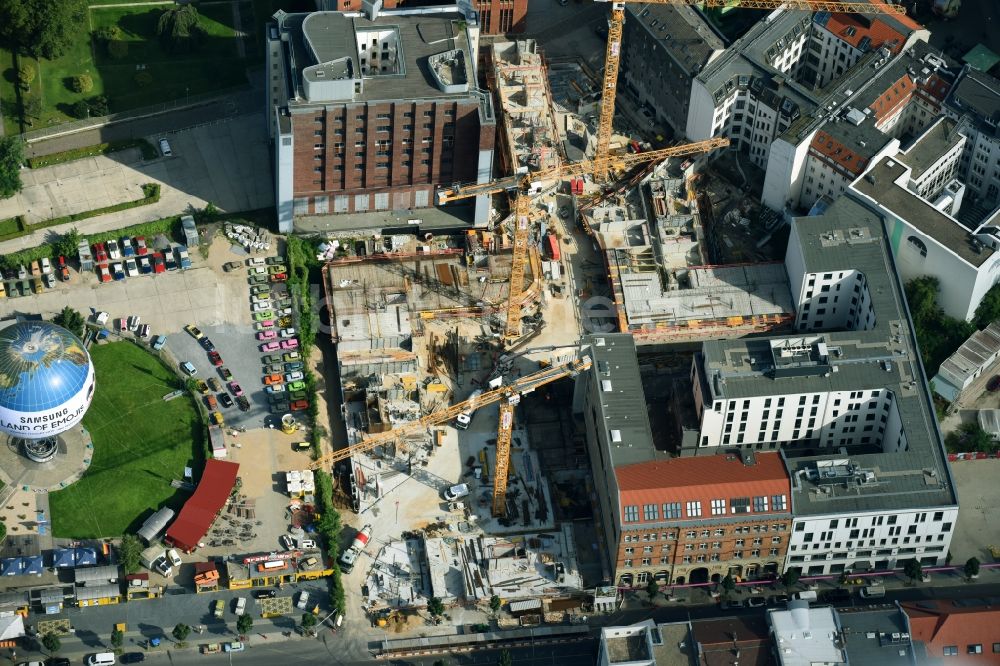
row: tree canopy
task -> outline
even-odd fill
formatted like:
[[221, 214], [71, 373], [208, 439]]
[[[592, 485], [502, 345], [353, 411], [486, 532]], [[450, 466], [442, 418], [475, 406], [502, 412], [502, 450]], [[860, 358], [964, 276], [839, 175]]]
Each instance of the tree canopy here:
[[24, 142], [19, 136], [0, 137], [0, 198], [8, 198], [21, 191], [22, 185], [20, 175], [20, 170], [24, 160]]
[[65, 54], [81, 25], [86, 25], [86, 3], [82, 0], [0, 0], [0, 40], [12, 48], [39, 57], [53, 59]]
[[52, 319], [54, 323], [70, 331], [79, 337], [83, 336], [85, 325], [85, 321], [83, 315], [79, 312], [67, 306]]
[[200, 16], [195, 6], [190, 4], [169, 7], [158, 19], [156, 30], [166, 50], [177, 53], [183, 53], [192, 51], [197, 47], [204, 33], [199, 24]]
[[925, 276], [909, 281], [905, 286], [906, 297], [920, 348], [926, 376], [934, 376], [942, 362], [958, 348], [975, 330], [974, 324], [945, 315], [938, 303], [939, 282], [935, 277]]
[[125, 534], [121, 540], [118, 549], [118, 554], [119, 560], [125, 569], [126, 573], [133, 573], [139, 571], [141, 564], [142, 545], [137, 536], [130, 534]]

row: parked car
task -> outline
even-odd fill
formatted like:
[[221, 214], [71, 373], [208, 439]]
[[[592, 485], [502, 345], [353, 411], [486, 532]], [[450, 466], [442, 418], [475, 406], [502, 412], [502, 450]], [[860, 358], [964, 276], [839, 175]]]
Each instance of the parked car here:
[[177, 256], [177, 261], [181, 269], [189, 269], [192, 265], [188, 251], [184, 246], [177, 246], [175, 249]]
[[286, 386], [289, 391], [299, 391], [305, 389], [305, 381], [293, 381]]
[[258, 589], [252, 591], [251, 594], [255, 599], [276, 598], [277, 594], [276, 590], [272, 589]]
[[740, 609], [744, 608], [744, 603], [740, 600], [729, 599], [723, 602], [721, 606], [724, 610]]
[[161, 138], [158, 140], [158, 144], [161, 154], [165, 157], [172, 157], [172, 151], [168, 142], [166, 138]]
[[287, 412], [289, 409], [289, 404], [286, 400], [283, 400], [272, 403], [270, 410], [272, 414], [278, 414]]
[[287, 534], [282, 534], [279, 538], [279, 542], [283, 549], [287, 551], [292, 550], [295, 544], [293, 539]]
[[153, 257], [153, 268], [154, 274], [159, 274], [165, 272], [166, 268], [163, 255], [161, 253], [157, 252], [152, 255]]
[[244, 396], [238, 396], [236, 399], [236, 403], [241, 412], [245, 412], [249, 411], [250, 405], [248, 399]]
[[132, 315], [127, 318], [127, 327], [129, 331], [135, 332], [141, 321], [141, 317], [137, 315]]
[[302, 590], [299, 594], [299, 598], [297, 604], [296, 604], [299, 609], [305, 610], [309, 601], [310, 594], [307, 590]]
[[170, 577], [172, 574], [172, 569], [167, 560], [165, 554], [154, 561], [153, 566], [155, 570], [165, 577]]
[[292, 372], [299, 371], [303, 370], [303, 363], [298, 361], [294, 362], [284, 363], [284, 370], [287, 372]]
[[262, 383], [267, 386], [284, 383], [280, 374], [271, 374], [263, 377]]
[[275, 394], [282, 393], [282, 394], [286, 391], [284, 384], [280, 383], [276, 384], [271, 384], [266, 386], [266, 392], [273, 395]]
[[238, 397], [243, 395], [244, 393], [240, 385], [236, 381], [231, 381], [228, 385], [229, 390], [234, 396]]
[[110, 272], [107, 266], [102, 264], [97, 266], [97, 272], [99, 281], [103, 283], [112, 281], [112, 277]]
[[219, 599], [214, 601], [212, 607], [213, 615], [217, 618], [223, 618], [224, 614], [225, 605], [223, 600]]
[[287, 273], [278, 273], [276, 274], [272, 274], [269, 278], [271, 282], [279, 282], [287, 280]]
[[70, 275], [66, 260], [64, 256], [60, 255], [57, 260], [57, 265], [60, 278], [63, 281], [67, 281], [70, 279]]
[[280, 354], [273, 354], [262, 357], [262, 362], [266, 364], [277, 363], [281, 362], [282, 358]]
[[219, 407], [215, 396], [210, 394], [204, 397], [206, 405], [209, 410], [215, 410]]
[[197, 327], [192, 324], [187, 324], [189, 325], [185, 325], [184, 330], [197, 340], [199, 340], [205, 336]]
[[284, 361], [295, 361], [300, 359], [301, 357], [300, 353], [296, 351], [290, 351], [283, 354]]
[[256, 333], [256, 339], [259, 341], [264, 341], [273, 340], [277, 338], [277, 332], [274, 330], [264, 330]]
[[268, 320], [261, 322], [256, 322], [254, 326], [256, 331], [262, 331], [274, 328], [275, 324], [274, 320]]
[[252, 267], [248, 269], [248, 274], [252, 276], [255, 275], [267, 275], [267, 269], [262, 267]]
[[452, 486], [444, 491], [444, 499], [448, 501], [454, 501], [467, 496], [470, 492], [468, 484], [458, 484], [453, 486]]
[[317, 548], [317, 541], [310, 539], [303, 539], [298, 544], [300, 548], [307, 549], [313, 549]]
[[282, 329], [280, 333], [281, 337], [286, 338], [294, 337], [297, 333], [296, 328], [286, 328]]
[[223, 265], [223, 270], [226, 272], [230, 272], [242, 268], [242, 264], [235, 261], [227, 262]]
[[55, 284], [55, 276], [51, 273], [43, 273], [41, 277], [42, 281], [46, 288], [54, 288]]
[[251, 294], [256, 295], [262, 295], [269, 296], [269, 289], [270, 289], [268, 285], [255, 285], [251, 287]]
[[122, 254], [118, 244], [115, 239], [111, 239], [106, 242], [105, 246], [109, 259], [113, 261], [118, 260], [122, 258]]
[[296, 400], [290, 403], [290, 409], [293, 411], [303, 411], [309, 409], [309, 402], [306, 400]]
[[176, 261], [174, 253], [171, 249], [167, 249], [163, 254], [165, 263], [165, 267], [167, 271], [173, 271], [178, 269], [178, 265]]
[[267, 375], [276, 373], [280, 374], [283, 372], [283, 368], [282, 364], [278, 363], [271, 363], [273, 364], [263, 365], [263, 374]]
[[215, 347], [213, 343], [210, 339], [206, 337], [202, 337], [199, 341], [199, 343], [205, 351], [211, 352], [215, 350]]
[[109, 260], [105, 247], [103, 243], [95, 243], [92, 247], [92, 252], [95, 262], [99, 264], [107, 264]]
[[252, 312], [260, 312], [267, 311], [271, 309], [271, 303], [268, 299], [267, 301], [256, 302], [252, 304]]
[[223, 365], [223, 361], [218, 351], [214, 350], [208, 353], [208, 357], [213, 366], [218, 367]]
[[267, 272], [272, 275], [277, 274], [285, 273], [287, 269], [284, 265], [280, 264], [272, 265], [267, 268]]
[[138, 266], [134, 258], [130, 257], [125, 260], [124, 265], [127, 276], [131, 277], [139, 275], [139, 271]]
[[120, 661], [124, 664], [140, 663], [144, 661], [145, 657], [144, 653], [138, 652], [132, 652], [123, 654], [119, 657]]
[[117, 281], [124, 280], [126, 276], [122, 263], [113, 263], [111, 269], [112, 274], [113, 278]]
[[248, 258], [244, 261], [248, 267], [254, 267], [261, 266], [265, 265], [265, 260], [262, 258], [256, 257], [258, 258]]
[[149, 256], [140, 256], [137, 260], [138, 267], [141, 274], [148, 274], [152, 273], [152, 265]]
[[299, 344], [297, 338], [293, 338], [287, 339], [281, 341], [280, 345], [282, 349], [286, 349], [291, 350], [297, 349]]
[[217, 397], [223, 408], [229, 408], [233, 406], [234, 402], [228, 393], [219, 393]]
[[136, 254], [139, 256], [144, 256], [148, 254], [148, 250], [144, 236], [137, 236], [135, 239]]
[[280, 348], [280, 344], [277, 340], [273, 340], [259, 346], [260, 352], [267, 352], [274, 351]]
[[209, 388], [206, 382], [200, 379], [196, 381], [196, 386], [198, 391], [203, 395], [207, 395], [209, 391]]
[[123, 256], [128, 257], [134, 257], [136, 254], [135, 249], [132, 244], [131, 239], [127, 237], [123, 237], [121, 240], [121, 249]]
[[295, 372], [290, 372], [285, 375], [285, 380], [288, 382], [292, 382], [297, 381], [305, 379], [304, 378], [303, 372], [299, 371], [293, 371]]
[[262, 264], [271, 265], [278, 265], [283, 264], [284, 260], [281, 256], [272, 256], [264, 259], [261, 263], [256, 265], [264, 265]]
[[253, 314], [253, 319], [256, 321], [265, 321], [273, 319], [274, 315], [272, 311], [266, 311], [264, 312], [258, 312]]
[[151, 345], [153, 350], [158, 350], [162, 349], [166, 341], [166, 337], [163, 335], [157, 335], [153, 340]]
[[764, 597], [756, 596], [757, 597], [752, 597], [747, 600], [747, 606], [750, 608], [761, 608], [766, 606], [766, 600]]
[[222, 366], [217, 369], [220, 375], [224, 381], [230, 381], [234, 378], [231, 372], [227, 367]]
[[149, 334], [150, 328], [149, 324], [141, 324], [136, 331], [136, 335], [140, 338], [146, 338]]
[[210, 413], [210, 419], [213, 424], [220, 426], [224, 426], [224, 419], [222, 414], [218, 411], [214, 411]]
[[43, 275], [52, 272], [52, 267], [50, 259], [47, 257], [42, 257], [40, 260], [40, 270]]
[[263, 275], [252, 275], [248, 277], [248, 283], [251, 285], [255, 285], [259, 286], [267, 283], [267, 276]]
[[178, 567], [182, 565], [182, 561], [176, 549], [172, 548], [166, 551], [166, 556], [169, 560], [172, 566]]
[[214, 392], [219, 392], [222, 388], [219, 380], [213, 377], [207, 378], [207, 383], [210, 390]]
[[193, 376], [197, 374], [197, 370], [193, 364], [189, 361], [185, 361], [180, 364], [181, 369], [189, 376]]
[[224, 652], [241, 652], [245, 650], [245, 646], [243, 642], [237, 641], [232, 641], [224, 644]]

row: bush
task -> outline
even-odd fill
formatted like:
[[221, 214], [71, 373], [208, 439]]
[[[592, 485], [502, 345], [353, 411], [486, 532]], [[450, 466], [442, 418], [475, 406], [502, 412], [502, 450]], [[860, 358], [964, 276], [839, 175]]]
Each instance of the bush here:
[[73, 92], [80, 93], [89, 93], [93, 88], [93, 80], [91, 76], [87, 74], [81, 74], [71, 78], [70, 82], [70, 86]]
[[145, 87], [152, 83], [153, 77], [151, 73], [145, 70], [136, 73], [133, 78], [135, 83], [140, 87]]
[[96, 30], [92, 33], [95, 40], [102, 42], [109, 42], [115, 40], [120, 40], [124, 37], [120, 27], [112, 25], [114, 26], [105, 26]]
[[318, 621], [316, 616], [311, 613], [303, 613], [301, 619], [301, 625], [303, 628], [308, 630], [316, 625]]
[[71, 105], [69, 114], [78, 119], [86, 119], [90, 117], [90, 108], [88, 103], [84, 100], [80, 100]]
[[[145, 139], [130, 139], [115, 141], [64, 151], [43, 156], [28, 158], [27, 163], [30, 168], [35, 169], [73, 161], [87, 157], [99, 155], [104, 155], [134, 147], [140, 148], [144, 159], [151, 159], [156, 156], [156, 148]], [[99, 96], [91, 99], [91, 110], [93, 111], [99, 99], [106, 105], [107, 99]]]
[[54, 323], [68, 330], [81, 338], [84, 334], [85, 322], [83, 315], [67, 305], [62, 311], [53, 318]]
[[238, 617], [237, 622], [237, 632], [242, 635], [248, 634], [251, 630], [253, 626], [253, 617], [247, 614], [245, 614]]
[[34, 81], [36, 77], [36, 70], [32, 64], [25, 62], [18, 67], [18, 80], [23, 84], [27, 85]]
[[183, 623], [179, 623], [172, 629], [172, 635], [179, 641], [183, 642], [190, 634], [191, 630], [189, 626]]
[[106, 46], [109, 56], [116, 60], [120, 60], [126, 57], [128, 53], [128, 43], [120, 40], [111, 40], [113, 41], [108, 41]]
[[42, 639], [42, 643], [46, 650], [47, 650], [51, 653], [57, 653], [61, 648], [61, 641], [58, 635], [50, 632], [45, 634]]
[[[88, 103], [90, 110], [90, 114], [97, 117], [109, 115], [110, 110], [107, 96], [99, 95], [89, 99]], [[142, 139], [133, 141], [144, 141]]]
[[22, 185], [20, 177], [20, 170], [24, 160], [24, 141], [18, 136], [10, 136], [4, 137], [0, 136], [0, 199], [7, 198], [21, 191]]

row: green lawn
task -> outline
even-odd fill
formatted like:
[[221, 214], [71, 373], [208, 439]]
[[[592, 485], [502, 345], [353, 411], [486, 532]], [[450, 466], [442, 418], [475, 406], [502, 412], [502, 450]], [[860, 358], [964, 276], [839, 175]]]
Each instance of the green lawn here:
[[83, 423], [92, 435], [95, 449], [91, 466], [82, 478], [70, 486], [49, 496], [53, 534], [58, 537], [75, 538], [113, 537], [138, 528], [143, 518], [164, 504], [178, 509], [188, 495], [171, 487], [170, 480], [182, 478], [184, 466], [193, 464], [197, 472], [203, 463], [205, 453], [204, 426], [190, 394], [164, 403], [162, 396], [175, 389], [178, 378], [155, 357], [132, 343], [117, 342], [90, 348], [96, 370], [97, 390]]
[[13, 55], [8, 51], [0, 49], [0, 112], [3, 116], [3, 128], [6, 135], [21, 133], [18, 119], [18, 113], [15, 88], [16, 74], [13, 63]]

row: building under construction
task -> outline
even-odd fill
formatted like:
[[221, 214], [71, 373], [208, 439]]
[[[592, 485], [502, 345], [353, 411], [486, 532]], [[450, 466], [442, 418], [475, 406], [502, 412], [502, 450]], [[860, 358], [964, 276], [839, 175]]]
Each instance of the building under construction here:
[[494, 43], [491, 47], [491, 88], [494, 92], [501, 118], [500, 128], [502, 157], [508, 170], [518, 173], [558, 167], [560, 163], [559, 141], [553, 112], [546, 68], [535, 40]]
[[789, 325], [792, 319], [793, 305], [784, 266], [782, 262], [730, 265], [707, 265], [703, 227], [692, 191], [684, 179], [667, 176], [665, 165], [654, 170], [635, 188], [615, 201], [594, 207], [587, 212], [586, 222], [600, 245], [607, 267], [620, 331], [632, 333], [639, 342], [660, 342], [703, 337], [709, 332], [716, 337], [739, 337], [751, 332], [771, 330]]

